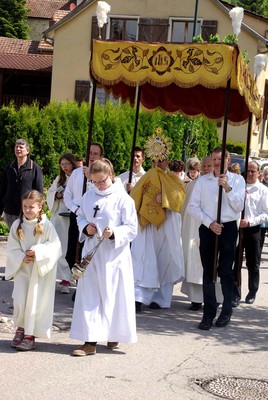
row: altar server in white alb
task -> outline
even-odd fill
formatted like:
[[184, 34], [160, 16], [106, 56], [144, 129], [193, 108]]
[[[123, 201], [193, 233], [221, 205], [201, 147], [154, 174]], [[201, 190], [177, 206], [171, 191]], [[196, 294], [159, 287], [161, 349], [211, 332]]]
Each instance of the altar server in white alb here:
[[90, 171], [91, 181], [95, 187], [88, 191], [83, 197], [81, 202], [77, 220], [80, 234], [80, 241], [84, 241], [83, 257], [95, 247], [103, 235], [104, 239], [87, 268], [84, 275], [78, 282], [77, 291], [70, 334], [70, 338], [83, 340], [84, 344], [73, 352], [73, 356], [83, 356], [95, 354], [97, 342], [106, 342], [109, 349], [117, 348], [119, 342], [133, 343], [137, 341], [136, 332], [134, 282], [130, 246], [130, 242], [134, 239], [137, 233], [137, 220], [134, 202], [126, 192], [120, 180], [114, 181], [112, 164], [108, 160], [104, 159], [93, 162]]
[[65, 205], [70, 211], [70, 221], [68, 233], [68, 241], [67, 246], [66, 259], [69, 265], [70, 271], [72, 268], [77, 258], [78, 258], [80, 258], [80, 251], [78, 257], [77, 256], [77, 245], [79, 233], [77, 223], [77, 215], [80, 205], [84, 190], [84, 182], [86, 176], [86, 191], [92, 186], [90, 182], [90, 178], [88, 174], [89, 168], [92, 163], [96, 160], [102, 159], [103, 153], [103, 149], [101, 145], [97, 143], [92, 142], [90, 145], [89, 154], [89, 165], [78, 168], [75, 169], [68, 180], [64, 193], [63, 197]]
[[145, 170], [143, 169], [142, 164], [145, 160], [143, 148], [137, 146], [135, 147], [134, 148], [134, 155], [132, 171], [132, 179], [130, 184], [129, 181], [129, 175], [130, 171], [129, 170], [119, 175], [119, 177], [128, 193], [129, 193], [141, 177], [145, 174]]
[[26, 191], [22, 198], [22, 212], [19, 219], [12, 224], [8, 240], [7, 249], [7, 260], [5, 272], [5, 278], [8, 280], [14, 278], [13, 301], [14, 299], [14, 325], [18, 328], [10, 345], [18, 350], [31, 350], [35, 348], [35, 337], [51, 338], [54, 301], [54, 299], [57, 265], [57, 261], [61, 255], [61, 244], [56, 232], [52, 224], [43, 213], [43, 207], [44, 203], [43, 196], [36, 190]]
[[70, 223], [70, 213], [63, 200], [64, 191], [72, 173], [76, 168], [76, 160], [73, 154], [69, 153], [64, 153], [60, 158], [59, 162], [60, 168], [60, 172], [51, 185], [48, 190], [46, 200], [52, 215], [50, 220], [55, 228], [60, 239], [63, 253], [57, 264], [57, 279], [60, 279], [61, 293], [66, 294], [70, 292], [71, 271], [65, 257], [67, 251], [68, 235], [68, 231]]

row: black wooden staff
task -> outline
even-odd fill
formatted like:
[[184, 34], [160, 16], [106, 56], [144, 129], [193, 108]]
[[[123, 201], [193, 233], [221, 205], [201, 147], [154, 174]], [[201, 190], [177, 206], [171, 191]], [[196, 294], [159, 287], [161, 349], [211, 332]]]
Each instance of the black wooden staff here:
[[[230, 78], [227, 83], [225, 103], [224, 122], [223, 128], [222, 147], [221, 145], [222, 151], [220, 171], [220, 175], [224, 173], [225, 153], [226, 149], [227, 129], [228, 119], [230, 100], [230, 88], [231, 78]], [[219, 258], [219, 235], [216, 235], [215, 243], [214, 256], [213, 278], [213, 282], [216, 282], [217, 280], [218, 256]], [[217, 215], [217, 223], [221, 224], [221, 216], [222, 194], [222, 186], [219, 186], [218, 198]]]
[[[238, 288], [241, 288], [241, 272], [243, 260], [243, 228], [239, 228], [239, 234], [238, 255], [237, 268], [236, 279], [236, 283]], [[246, 182], [247, 180], [247, 176], [248, 164], [250, 149], [251, 134], [252, 118], [252, 113], [250, 113], [249, 115], [248, 126], [247, 135], [246, 152], [245, 161], [245, 165], [244, 176]], [[244, 208], [241, 214], [241, 219], [244, 219], [245, 209], [246, 208]], [[245, 207], [245, 202], [244, 205]]]
[[[93, 130], [94, 114], [96, 95], [96, 89], [97, 83], [96, 85], [96, 81], [92, 76], [92, 84], [93, 82], [92, 91], [92, 96], [90, 108], [89, 124], [88, 129], [88, 139], [87, 143], [86, 160], [86, 164], [87, 168], [89, 166], [90, 152], [90, 147], [92, 142]], [[81, 256], [83, 245], [78, 241], [77, 240], [76, 251], [76, 261], [78, 264], [81, 260]], [[82, 197], [86, 191], [87, 185], [87, 178], [85, 174], [84, 177], [82, 193]]]
[[139, 113], [140, 107], [141, 91], [141, 87], [140, 85], [137, 89], [136, 108], [135, 119], [133, 135], [132, 147], [131, 154], [131, 159], [130, 163], [129, 174], [128, 183], [131, 183], [132, 181], [132, 176], [133, 170], [132, 172], [134, 160], [134, 149], [136, 145], [137, 130], [138, 126]]

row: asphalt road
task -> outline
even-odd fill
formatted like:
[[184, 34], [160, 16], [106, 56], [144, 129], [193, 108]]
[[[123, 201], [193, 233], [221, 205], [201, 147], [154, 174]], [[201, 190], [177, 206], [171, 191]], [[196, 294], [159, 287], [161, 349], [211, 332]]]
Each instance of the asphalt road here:
[[[202, 311], [194, 312], [188, 311], [189, 302], [185, 296], [180, 293], [180, 285], [176, 285], [172, 306], [169, 310], [155, 310], [145, 309], [137, 317], [138, 343], [130, 345], [123, 344], [116, 350], [108, 350], [103, 342], [97, 345], [97, 355], [84, 357], [71, 357], [72, 350], [80, 343], [70, 339], [68, 334], [72, 313], [72, 293], [63, 295], [57, 286], [56, 292], [53, 337], [51, 342], [37, 339], [36, 350], [28, 352], [18, 352], [10, 347], [14, 329], [12, 321], [12, 282], [0, 280], [0, 318], [7, 317], [9, 321], [0, 323], [0, 371], [1, 377], [0, 398], [4, 400], [50, 400], [54, 399], [99, 400], [143, 400], [147, 399], [172, 400], [193, 400], [218, 399], [219, 397], [204, 390], [200, 384], [211, 378], [236, 377], [264, 380], [268, 386], [268, 363], [267, 351], [268, 337], [268, 247], [266, 242], [261, 267], [261, 282], [255, 305], [248, 305], [243, 302], [234, 312], [231, 324], [223, 329], [214, 327], [209, 331], [201, 331], [196, 328], [202, 316]], [[268, 399], [268, 393], [261, 389], [258, 395], [243, 387], [242, 397], [234, 397], [243, 400]], [[0, 242], [0, 275], [3, 275], [6, 255], [4, 243]], [[242, 293], [244, 297], [247, 293], [247, 271], [243, 267], [242, 276]]]

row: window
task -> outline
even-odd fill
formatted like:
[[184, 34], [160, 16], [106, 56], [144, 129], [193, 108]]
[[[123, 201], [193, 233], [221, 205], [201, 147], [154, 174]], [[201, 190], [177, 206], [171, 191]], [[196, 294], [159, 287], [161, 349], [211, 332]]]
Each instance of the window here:
[[[129, 16], [125, 17], [119, 16], [108, 16], [108, 24], [105, 24], [102, 30], [102, 39], [121, 40], [136, 41], [138, 36], [138, 26], [139, 18], [135, 16]], [[111, 94], [105, 92], [103, 88], [97, 88], [96, 94], [99, 104], [103, 105], [110, 99], [113, 103], [120, 101], [113, 98]], [[92, 16], [92, 27], [91, 38], [96, 40], [99, 36], [99, 31], [96, 16]]]
[[75, 94], [74, 98], [80, 105], [82, 101], [90, 102], [89, 101], [90, 91], [91, 83], [89, 80], [87, 81], [76, 80], [75, 83]]
[[[183, 18], [170, 18], [169, 23], [170, 26], [169, 37], [168, 41], [173, 42], [192, 42], [193, 33], [194, 27], [194, 19], [192, 18], [187, 19]], [[199, 19], [198, 18], [196, 27], [195, 36], [199, 35], [201, 32], [201, 22], [203, 22]]]
[[137, 39], [138, 29], [138, 18], [132, 17], [121, 18], [114, 17], [110, 17], [108, 23], [108, 27], [107, 32], [108, 36], [107, 39], [116, 40], [125, 40], [134, 41]]

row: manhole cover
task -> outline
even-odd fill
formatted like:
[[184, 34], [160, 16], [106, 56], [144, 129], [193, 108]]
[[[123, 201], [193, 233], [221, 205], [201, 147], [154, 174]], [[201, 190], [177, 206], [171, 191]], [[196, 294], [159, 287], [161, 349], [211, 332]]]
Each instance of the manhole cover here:
[[268, 400], [268, 381], [252, 379], [243, 378], [227, 377], [219, 377], [206, 380], [196, 380], [196, 383], [209, 393], [213, 394], [226, 399], [235, 400]]

